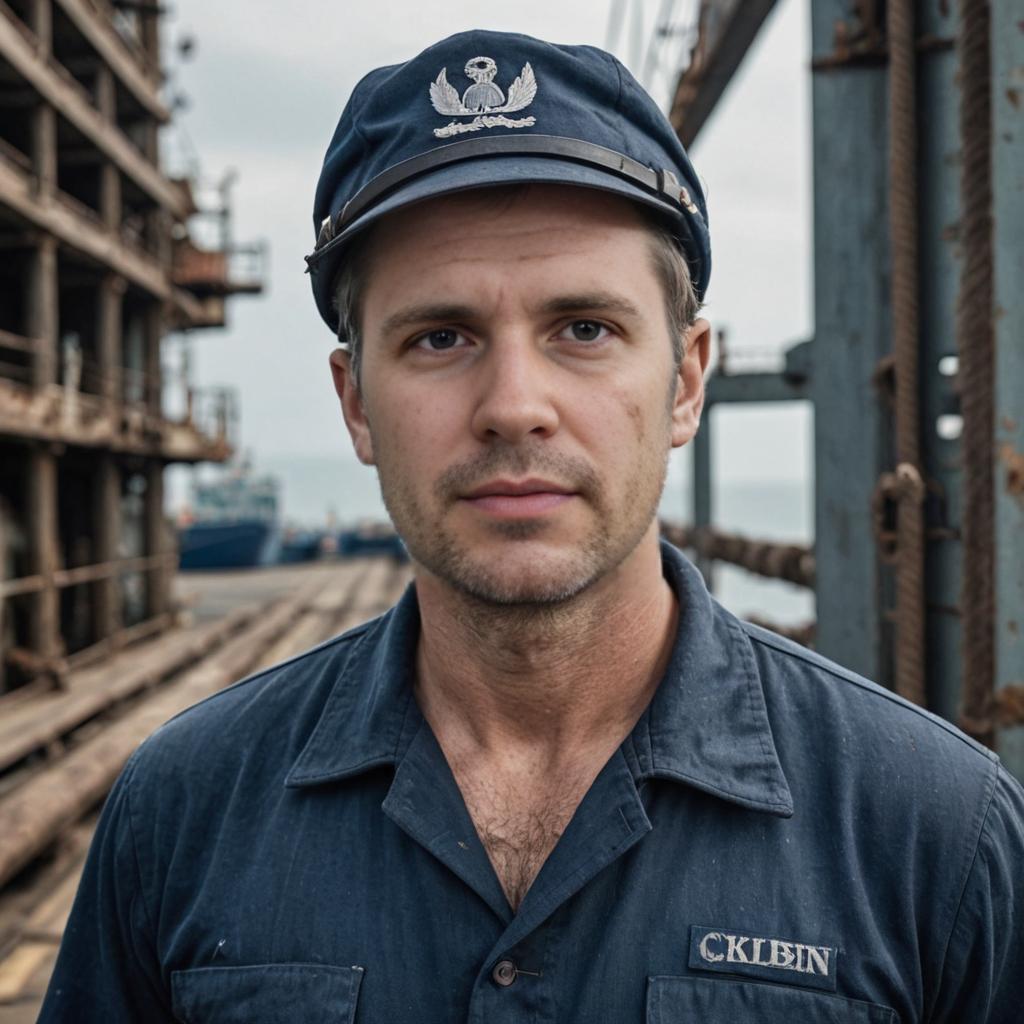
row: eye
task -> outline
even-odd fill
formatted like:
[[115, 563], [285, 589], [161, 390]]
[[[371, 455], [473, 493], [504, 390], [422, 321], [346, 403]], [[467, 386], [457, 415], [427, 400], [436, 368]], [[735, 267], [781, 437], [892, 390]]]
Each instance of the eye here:
[[562, 334], [567, 334], [572, 340], [580, 342], [593, 342], [603, 340], [610, 331], [605, 325], [597, 321], [589, 320], [575, 320], [564, 328]]
[[426, 332], [415, 340], [413, 347], [423, 350], [438, 352], [449, 350], [457, 346], [459, 342], [463, 337], [457, 330], [450, 328], [442, 328]]

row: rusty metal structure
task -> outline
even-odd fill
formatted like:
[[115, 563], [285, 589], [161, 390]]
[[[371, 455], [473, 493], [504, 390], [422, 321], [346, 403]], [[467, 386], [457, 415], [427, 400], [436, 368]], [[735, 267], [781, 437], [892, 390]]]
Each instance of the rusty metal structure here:
[[[158, 135], [171, 116], [161, 96], [160, 9], [154, 0], [0, 0], [0, 653], [0, 693], [35, 679], [51, 685], [69, 671], [168, 624], [169, 587], [176, 556], [163, 519], [163, 469], [170, 462], [222, 461], [232, 452], [230, 395], [188, 391], [183, 417], [172, 418], [163, 412], [162, 341], [169, 332], [223, 326], [228, 296], [262, 290], [259, 247], [235, 248], [226, 237], [213, 250], [193, 242], [189, 225], [200, 216], [189, 180], [172, 180], [161, 167]], [[213, 212], [226, 225], [227, 209]]]
[[[997, 751], [1011, 770], [1024, 779], [1024, 339], [1024, 35], [1018, 6], [1006, 0], [822, 0], [811, 4], [814, 191], [815, 338], [790, 347], [778, 373], [731, 373], [725, 360], [708, 383], [708, 405], [806, 401], [815, 411], [814, 643], [821, 652], [948, 718]], [[701, 0], [700, 36], [690, 65], [680, 76], [671, 118], [684, 143], [691, 143], [773, 4]], [[763, 553], [774, 547], [720, 539], [712, 526], [711, 416], [706, 416], [695, 444], [693, 543], [707, 578], [720, 558], [768, 575], [780, 575]]]

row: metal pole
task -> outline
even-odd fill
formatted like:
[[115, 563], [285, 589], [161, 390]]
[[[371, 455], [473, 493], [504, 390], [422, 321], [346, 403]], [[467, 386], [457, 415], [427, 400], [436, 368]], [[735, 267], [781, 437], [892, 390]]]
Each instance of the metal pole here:
[[1024, 341], [1024, 303], [1021, 292], [1024, 270], [1024, 117], [1021, 107], [1020, 69], [1024, 66], [1024, 32], [1020, 32], [1019, 0], [991, 0], [991, 78], [1001, 85], [992, 93], [992, 178], [994, 202], [993, 238], [994, 364], [994, 519], [995, 681], [998, 715], [997, 751], [1008, 768], [1024, 781]]

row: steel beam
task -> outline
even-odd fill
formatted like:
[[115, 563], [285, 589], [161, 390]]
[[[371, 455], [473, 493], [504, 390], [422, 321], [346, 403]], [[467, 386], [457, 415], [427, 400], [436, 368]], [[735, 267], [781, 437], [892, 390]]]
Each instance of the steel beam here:
[[691, 63], [680, 75], [670, 109], [670, 120], [684, 146], [689, 148], [712, 112], [738, 68], [766, 18], [775, 5], [775, 0], [702, 0], [700, 12], [700, 38], [691, 58]]
[[737, 374], [714, 375], [708, 380], [705, 405], [724, 403], [770, 403], [806, 400], [809, 396], [806, 382], [795, 380], [782, 373], [741, 373]]
[[[1024, 140], [1024, 39], [1017, 0], [991, 0], [992, 60], [992, 133], [995, 371], [995, 636], [996, 692], [1007, 708], [1012, 694], [1024, 706], [1024, 340], [1024, 305], [1020, 287], [1024, 277]], [[997, 734], [997, 750], [1011, 771], [1024, 781], [1024, 724], [1008, 725]]]

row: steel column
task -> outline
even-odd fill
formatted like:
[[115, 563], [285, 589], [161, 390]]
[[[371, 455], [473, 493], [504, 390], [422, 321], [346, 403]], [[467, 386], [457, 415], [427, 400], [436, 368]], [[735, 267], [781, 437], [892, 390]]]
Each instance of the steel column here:
[[[1024, 709], [1024, 303], [1020, 294], [1024, 277], [1024, 135], [1024, 33], [1020, 29], [1019, 0], [991, 0], [992, 63], [992, 167], [994, 214], [994, 278], [993, 283], [995, 350], [995, 656], [996, 692], [1004, 709]], [[997, 750], [1011, 771], [1024, 781], [1024, 724], [1004, 727], [997, 735]]]
[[[713, 449], [712, 443], [713, 405], [708, 403], [703, 411], [700, 428], [691, 443], [693, 451], [692, 494], [693, 507], [692, 523], [697, 536], [712, 527]], [[699, 548], [694, 554], [695, 564], [702, 574], [709, 590], [714, 590], [714, 561], [701, 554]]]
[[891, 685], [891, 631], [884, 622], [884, 608], [892, 604], [891, 585], [876, 553], [871, 501], [880, 473], [892, 465], [891, 419], [876, 382], [878, 367], [891, 348], [886, 145], [887, 75], [883, 64], [845, 62], [837, 53], [837, 28], [850, 16], [850, 5], [842, 0], [818, 0], [810, 5], [814, 67], [812, 98], [814, 177], [815, 345], [819, 347], [811, 388], [815, 403], [815, 546], [817, 566], [818, 651], [883, 684]]
[[[959, 410], [953, 363], [942, 360], [957, 353], [955, 326], [959, 282], [960, 150], [956, 53], [951, 46], [923, 49], [917, 46], [919, 118], [917, 171], [919, 230], [919, 315], [920, 435], [921, 457], [928, 489], [925, 506], [925, 608], [926, 695], [928, 708], [954, 722], [959, 718], [962, 673], [960, 605], [962, 564], [959, 535], [963, 478], [960, 438], [952, 418]], [[956, 30], [955, 5], [917, 4], [917, 38], [951, 40]]]

